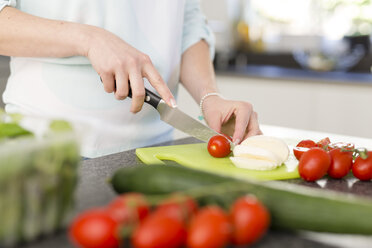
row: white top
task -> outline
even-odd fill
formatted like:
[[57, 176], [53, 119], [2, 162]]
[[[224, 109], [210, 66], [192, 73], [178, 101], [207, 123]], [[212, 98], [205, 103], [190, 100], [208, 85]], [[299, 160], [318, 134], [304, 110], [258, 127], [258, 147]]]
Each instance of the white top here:
[[[131, 99], [120, 101], [115, 99], [114, 95], [105, 92], [98, 76], [87, 58], [83, 57], [53, 58], [30, 58], [12, 57], [10, 64], [11, 72], [3, 98], [7, 112], [20, 112], [27, 115], [67, 119], [81, 128], [83, 126], [82, 156], [95, 157], [165, 141], [172, 139], [172, 128], [161, 121], [156, 110], [146, 104], [140, 112], [136, 114], [129, 113]], [[200, 40], [205, 39], [210, 45], [212, 55], [214, 39], [201, 12], [199, 0], [56, 0], [0, 0], [0, 10], [8, 4], [30, 14], [46, 18], [83, 23], [101, 27], [114, 33], [139, 50], [149, 55], [153, 63], [174, 95], [176, 94], [179, 77], [181, 55], [186, 49]], [[145, 79], [145, 87], [154, 90]]]

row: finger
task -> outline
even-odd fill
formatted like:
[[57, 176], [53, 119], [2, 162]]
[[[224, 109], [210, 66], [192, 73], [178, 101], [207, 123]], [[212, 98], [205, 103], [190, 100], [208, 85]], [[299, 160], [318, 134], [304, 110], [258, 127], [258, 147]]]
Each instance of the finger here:
[[111, 93], [115, 91], [115, 79], [113, 74], [107, 73], [105, 73], [100, 75], [102, 83], [103, 83], [104, 89], [107, 93]]
[[161, 76], [158, 72], [154, 67], [151, 62], [145, 64], [142, 72], [145, 77], [149, 80], [150, 84], [154, 87], [161, 97], [168, 105], [172, 107], [177, 107], [176, 102], [174, 97], [170, 90], [166, 84], [163, 80]]
[[144, 102], [145, 96], [145, 92], [143, 79], [141, 74], [139, 70], [132, 70], [129, 75], [129, 78], [132, 91], [132, 102], [130, 111], [134, 113], [135, 113], [139, 112], [142, 108]]
[[250, 121], [249, 121], [246, 134], [244, 138], [245, 139], [251, 136], [257, 135], [261, 135], [262, 133], [262, 132], [259, 127], [258, 116], [256, 112], [253, 112], [251, 116]]
[[209, 115], [208, 114], [208, 118], [206, 118], [207, 123], [210, 128], [219, 133], [221, 133], [222, 119], [221, 121], [220, 115], [211, 113], [213, 114]]
[[235, 113], [235, 127], [233, 137], [233, 141], [235, 144], [239, 144], [243, 139], [247, 128], [249, 123], [252, 112], [251, 107], [245, 107], [243, 108], [237, 109]]
[[115, 74], [116, 84], [115, 98], [118, 100], [124, 100], [128, 95], [129, 89], [128, 80], [128, 76], [127, 74], [118, 72], [118, 73]]

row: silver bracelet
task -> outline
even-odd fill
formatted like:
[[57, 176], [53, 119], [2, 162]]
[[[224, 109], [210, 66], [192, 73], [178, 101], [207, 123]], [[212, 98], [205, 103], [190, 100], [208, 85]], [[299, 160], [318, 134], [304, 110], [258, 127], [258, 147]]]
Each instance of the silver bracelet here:
[[215, 92], [210, 92], [212, 93], [208, 93], [203, 96], [200, 101], [199, 105], [200, 111], [200, 115], [198, 117], [199, 120], [203, 120], [204, 119], [203, 112], [203, 103], [206, 98], [210, 96], [218, 96], [222, 98], [224, 97], [219, 93]]

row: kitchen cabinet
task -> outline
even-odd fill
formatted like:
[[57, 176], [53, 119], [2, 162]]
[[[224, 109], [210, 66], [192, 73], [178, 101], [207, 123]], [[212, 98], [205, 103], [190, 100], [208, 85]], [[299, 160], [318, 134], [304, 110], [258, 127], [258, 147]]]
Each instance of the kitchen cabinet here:
[[[337, 82], [318, 79], [316, 80], [284, 79], [267, 78], [225, 74], [217, 74], [216, 80], [221, 93], [227, 98], [248, 101], [252, 103], [258, 115], [260, 123], [264, 124], [318, 131], [336, 133], [354, 136], [372, 138], [372, 133], [370, 128], [372, 125], [372, 82]], [[197, 104], [190, 104], [193, 100], [187, 93], [184, 88], [180, 87], [178, 98], [178, 107], [196, 118], [200, 113], [199, 109]], [[183, 137], [183, 133], [175, 132], [176, 137]]]

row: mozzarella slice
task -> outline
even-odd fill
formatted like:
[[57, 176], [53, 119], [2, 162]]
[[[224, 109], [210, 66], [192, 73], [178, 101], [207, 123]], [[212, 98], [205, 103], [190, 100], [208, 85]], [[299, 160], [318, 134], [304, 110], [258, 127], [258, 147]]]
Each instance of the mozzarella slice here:
[[276, 168], [277, 166], [278, 168], [278, 164], [273, 161], [258, 159], [249, 158], [245, 157], [230, 157], [230, 159], [236, 167], [241, 168], [255, 170], [271, 170]]
[[261, 148], [248, 145], [238, 145], [234, 147], [233, 153], [235, 157], [242, 157], [251, 159], [266, 160], [272, 162], [276, 164], [281, 164], [281, 159], [275, 154], [272, 151]]
[[253, 136], [246, 139], [240, 144], [243, 146], [252, 146], [270, 151], [276, 155], [280, 160], [279, 162], [280, 164], [284, 162], [288, 159], [289, 155], [289, 150], [288, 146], [283, 140], [273, 137], [262, 135], [256, 135], [258, 136]]

